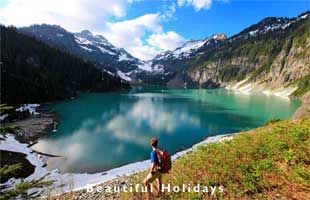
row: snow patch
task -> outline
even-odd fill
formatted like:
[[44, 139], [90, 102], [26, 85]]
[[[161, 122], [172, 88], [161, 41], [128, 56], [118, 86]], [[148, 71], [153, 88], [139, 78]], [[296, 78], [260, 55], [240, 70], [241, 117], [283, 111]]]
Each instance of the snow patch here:
[[266, 26], [264, 27], [264, 31], [262, 32], [266, 33], [270, 31], [278, 30], [282, 25], [280, 24], [273, 24], [270, 26]]
[[108, 70], [104, 69], [103, 70], [103, 71], [113, 76], [115, 76], [115, 74]]
[[9, 116], [7, 115], [9, 114], [5, 114], [0, 116], [0, 121], [2, 121]]
[[41, 104], [24, 104], [19, 108], [15, 109], [15, 111], [19, 112], [23, 112], [27, 111], [31, 113], [29, 114], [33, 114], [35, 115], [40, 113], [36, 112], [37, 107], [41, 106], [39, 105]]
[[158, 73], [164, 73], [164, 65], [158, 64], [157, 64], [153, 67], [153, 71], [154, 71]]
[[87, 38], [80, 37], [75, 35], [74, 38], [75, 36], [75, 41], [80, 44], [83, 45], [93, 45], [93, 42], [86, 39]]
[[298, 20], [303, 19], [305, 19], [310, 15], [307, 13], [303, 15], [298, 18]]
[[173, 56], [177, 58], [181, 56], [185, 56], [185, 57], [190, 55], [191, 53], [195, 51], [201, 47], [205, 44], [207, 40], [200, 40], [198, 41], [192, 41], [185, 43], [186, 44], [179, 48], [177, 48], [177, 49], [173, 51]]
[[269, 96], [270, 95], [273, 93], [269, 90], [263, 90], [262, 93]]
[[131, 81], [131, 79], [128, 75], [128, 73], [123, 73], [122, 71], [118, 70], [117, 73], [119, 77], [126, 81]]
[[87, 47], [83, 46], [80, 45], [80, 47], [90, 52], [94, 51], [93, 50]]
[[[26, 158], [31, 164], [35, 166], [35, 170], [33, 174], [24, 179], [26, 181], [36, 180], [46, 176], [45, 179], [48, 180], [54, 180], [54, 177], [58, 174], [59, 176], [58, 170], [49, 171], [44, 167], [42, 167], [45, 163], [42, 156], [40, 156], [32, 152], [32, 149], [28, 148], [28, 144], [23, 144], [17, 141], [12, 134], [7, 134], [5, 139], [3, 136], [0, 136], [3, 140], [1, 140], [0, 147], [1, 150], [11, 151], [26, 154]], [[10, 178], [6, 183], [0, 184], [0, 186], [4, 186], [7, 187], [6, 190], [11, 188], [13, 187], [20, 182], [20, 179]], [[37, 192], [39, 192], [43, 190], [39, 188], [29, 190], [28, 193]]]
[[287, 98], [298, 88], [292, 88], [290, 89], [285, 89], [272, 93], [275, 95], [281, 97]]
[[243, 80], [238, 82], [235, 84], [230, 85], [226, 86], [226, 89], [235, 89], [239, 88], [239, 86], [246, 82], [248, 79], [249, 78], [247, 78]]
[[151, 62], [142, 62], [142, 63], [137, 65], [139, 69], [146, 71], [152, 71], [152, 66]]
[[[137, 162], [103, 172], [92, 174], [85, 173], [81, 174], [75, 173], [69, 173], [61, 174], [59, 170], [57, 169], [50, 171], [45, 167], [42, 166], [45, 162], [43, 157], [33, 152], [31, 148], [26, 144], [21, 143], [16, 140], [12, 134], [7, 134], [7, 137], [0, 136], [3, 139], [0, 144], [0, 149], [10, 151], [16, 152], [23, 153], [27, 155], [27, 160], [29, 160], [31, 164], [35, 166], [35, 172], [24, 180], [27, 181], [36, 180], [45, 176], [44, 180], [49, 181], [54, 180], [53, 188], [49, 192], [53, 195], [71, 191], [81, 190], [86, 188], [86, 185], [91, 184], [96, 185], [102, 183], [106, 181], [111, 180], [123, 175], [129, 175], [143, 171], [149, 168], [151, 162], [148, 160]], [[201, 145], [206, 145], [210, 143], [219, 141], [230, 135], [228, 134], [226, 135], [220, 135], [209, 137], [203, 141], [195, 145], [191, 148], [176, 153], [172, 156], [172, 160], [176, 160], [178, 158], [195, 149]], [[7, 189], [14, 187], [21, 180], [12, 178], [4, 184], [0, 184], [0, 186], [5, 186], [9, 188]], [[34, 188], [36, 189], [29, 190], [28, 193], [36, 192], [40, 192], [43, 190], [40, 188]]]
[[121, 53], [118, 58], [118, 61], [128, 61], [133, 60], [126, 55], [127, 54], [122, 53]]
[[273, 95], [287, 99], [289, 99], [289, 96], [298, 88], [296, 87], [286, 88], [268, 89], [268, 86], [262, 85], [264, 84], [255, 83], [251, 83], [245, 84], [248, 79], [249, 78], [245, 79], [236, 83], [227, 85], [225, 88], [229, 90], [233, 90], [247, 94], [248, 94], [253, 91], [261, 92], [262, 93], [266, 95]]
[[100, 46], [95, 46], [98, 48], [99, 48], [102, 53], [107, 53], [111, 55], [117, 55], [115, 53], [107, 49]]
[[177, 48], [173, 51], [166, 51], [162, 52], [155, 57], [154, 60], [164, 60], [173, 57], [179, 59], [185, 57], [190, 57], [191, 54], [197, 52], [201, 47], [205, 46], [210, 45], [210, 44], [212, 40], [216, 43], [220, 40], [226, 39], [226, 36], [222, 34], [217, 34], [203, 40], [194, 40], [186, 42], [183, 46]]
[[257, 30], [251, 31], [248, 33], [252, 36], [256, 36], [256, 35], [259, 30], [257, 29]]
[[288, 23], [286, 24], [281, 27], [283, 30], [290, 26], [291, 24], [292, 23]]

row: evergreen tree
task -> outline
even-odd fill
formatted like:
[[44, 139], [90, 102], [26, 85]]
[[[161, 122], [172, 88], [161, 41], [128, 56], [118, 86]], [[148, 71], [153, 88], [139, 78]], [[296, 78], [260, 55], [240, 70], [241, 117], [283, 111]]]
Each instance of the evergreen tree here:
[[84, 61], [70, 54], [62, 52], [39, 41], [34, 38], [17, 32], [16, 27], [10, 27], [0, 26], [1, 32], [1, 102], [13, 104], [32, 102], [44, 102], [64, 99], [73, 96], [80, 91], [87, 91], [96, 92], [111, 91], [129, 87], [128, 84], [122, 82], [120, 78], [111, 75], [96, 68], [92, 63]]

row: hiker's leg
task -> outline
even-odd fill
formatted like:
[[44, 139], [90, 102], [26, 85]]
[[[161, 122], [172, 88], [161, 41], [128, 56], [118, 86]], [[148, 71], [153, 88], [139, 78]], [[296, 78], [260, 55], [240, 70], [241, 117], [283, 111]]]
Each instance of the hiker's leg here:
[[147, 191], [149, 194], [150, 190], [150, 182], [147, 180], [144, 181], [144, 186], [147, 187]]
[[162, 178], [161, 174], [160, 174], [157, 179], [158, 187], [157, 186], [158, 190], [158, 194], [161, 194], [162, 192]]
[[145, 180], [144, 181], [144, 185], [147, 189], [147, 199], [150, 199], [151, 190], [151, 186], [150, 184], [154, 181], [156, 177], [152, 174], [148, 174]]
[[144, 186], [147, 188], [146, 197], [147, 195], [146, 199], [149, 200], [150, 198], [150, 184], [146, 179], [144, 182]]

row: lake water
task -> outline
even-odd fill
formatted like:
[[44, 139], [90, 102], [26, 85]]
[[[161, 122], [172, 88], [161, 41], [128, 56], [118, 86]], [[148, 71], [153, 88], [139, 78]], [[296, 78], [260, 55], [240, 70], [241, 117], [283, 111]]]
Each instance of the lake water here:
[[176, 89], [148, 88], [136, 87], [129, 92], [115, 93], [101, 93], [83, 94], [77, 99], [60, 102], [50, 105], [61, 117], [56, 132], [51, 133], [45, 138], [40, 139], [33, 148], [42, 152], [65, 156], [61, 158], [54, 158], [47, 161], [50, 169], [58, 168], [64, 172], [84, 172], [93, 173], [103, 171], [134, 162], [148, 159], [150, 151], [149, 139], [154, 136], [159, 138], [159, 146], [168, 150], [172, 154], [184, 148], [188, 148], [209, 136], [234, 132], [251, 129], [265, 124], [268, 120], [277, 118], [284, 119], [289, 119], [300, 105], [300, 101], [290, 100], [279, 97], [256, 94], [249, 95], [221, 89], [212, 90], [198, 89]]

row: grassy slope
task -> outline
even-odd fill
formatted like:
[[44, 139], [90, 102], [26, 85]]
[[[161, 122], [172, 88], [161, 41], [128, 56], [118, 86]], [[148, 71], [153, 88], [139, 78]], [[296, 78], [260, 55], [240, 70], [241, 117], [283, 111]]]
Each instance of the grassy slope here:
[[[160, 198], [165, 199], [211, 199], [215, 198], [222, 199], [270, 199], [276, 197], [285, 197], [289, 199], [310, 199], [310, 119], [305, 119], [296, 121], [282, 121], [267, 125], [263, 127], [236, 135], [233, 140], [216, 143], [201, 147], [197, 150], [173, 162], [173, 168], [171, 172], [163, 177], [163, 182], [173, 185], [188, 184], [221, 185], [225, 186], [224, 193], [217, 193], [216, 197], [209, 194], [189, 193], [167, 193]], [[141, 182], [147, 173], [145, 172], [131, 177], [131, 181], [136, 182]], [[135, 200], [144, 197], [139, 193], [131, 194], [127, 193], [122, 196], [127, 199], [133, 197], [127, 195], [134, 195]]]

